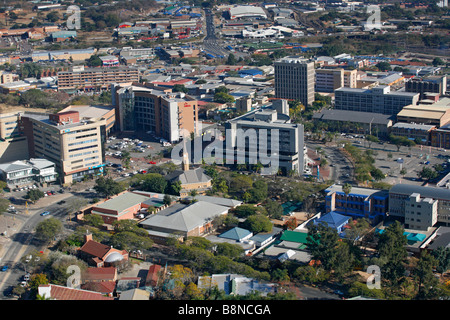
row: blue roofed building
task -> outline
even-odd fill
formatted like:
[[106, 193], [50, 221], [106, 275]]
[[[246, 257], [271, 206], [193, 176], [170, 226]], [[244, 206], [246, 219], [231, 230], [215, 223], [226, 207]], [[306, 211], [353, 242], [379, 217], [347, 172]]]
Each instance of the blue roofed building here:
[[219, 235], [218, 237], [223, 238], [229, 239], [237, 241], [243, 241], [248, 239], [252, 237], [253, 233], [248, 230], [242, 228], [236, 227], [233, 228]]
[[348, 224], [350, 217], [339, 214], [335, 212], [330, 212], [314, 220], [314, 225], [324, 224], [331, 228], [336, 230], [339, 234], [343, 232], [344, 226]]
[[252, 77], [257, 76], [262, 76], [264, 74], [263, 71], [262, 71], [258, 69], [243, 69], [238, 72], [240, 76], [241, 77], [245, 77], [250, 76]]
[[325, 190], [326, 194], [325, 198], [326, 202], [326, 213], [334, 212], [342, 215], [349, 216], [355, 219], [362, 218], [367, 218], [370, 222], [375, 223], [379, 222], [385, 218], [389, 207], [389, 192], [385, 190], [372, 189], [370, 188], [352, 187], [349, 194], [345, 194], [341, 185], [334, 184]]

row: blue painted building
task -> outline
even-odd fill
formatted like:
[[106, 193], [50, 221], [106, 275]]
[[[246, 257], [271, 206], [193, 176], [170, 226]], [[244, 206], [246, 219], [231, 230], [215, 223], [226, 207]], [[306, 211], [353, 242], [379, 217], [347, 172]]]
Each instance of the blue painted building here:
[[367, 218], [371, 223], [376, 223], [384, 219], [388, 211], [389, 199], [389, 192], [384, 190], [356, 187], [352, 187], [350, 192], [347, 196], [342, 189], [342, 185], [333, 185], [325, 190], [326, 194], [326, 213], [334, 212], [357, 219], [360, 218]]
[[335, 212], [330, 212], [314, 220], [314, 224], [316, 225], [320, 224], [324, 224], [331, 228], [336, 230], [339, 234], [344, 231], [344, 226], [348, 224], [350, 217], [339, 214]]

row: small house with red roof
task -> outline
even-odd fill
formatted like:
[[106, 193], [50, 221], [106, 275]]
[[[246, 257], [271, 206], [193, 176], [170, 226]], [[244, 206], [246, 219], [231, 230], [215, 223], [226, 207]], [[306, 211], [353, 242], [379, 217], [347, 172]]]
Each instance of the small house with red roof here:
[[90, 265], [99, 268], [113, 266], [121, 262], [128, 260], [129, 255], [126, 250], [119, 250], [107, 245], [102, 244], [93, 240], [91, 233], [85, 235], [85, 243], [79, 250], [79, 256]]
[[39, 285], [38, 290], [38, 294], [42, 297], [46, 299], [57, 300], [114, 300], [114, 298], [103, 295], [102, 293], [85, 290], [67, 287], [58, 285], [50, 284], [44, 285]]

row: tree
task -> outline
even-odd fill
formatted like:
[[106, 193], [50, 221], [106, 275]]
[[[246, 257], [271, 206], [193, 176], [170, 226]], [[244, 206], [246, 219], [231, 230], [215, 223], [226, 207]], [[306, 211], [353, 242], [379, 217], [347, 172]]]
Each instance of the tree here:
[[350, 193], [352, 188], [351, 184], [347, 183], [345, 183], [342, 188], [343, 191], [346, 195], [347, 197]]
[[313, 260], [319, 260], [324, 269], [328, 271], [332, 270], [333, 266], [335, 266], [335, 261], [337, 252], [336, 249], [338, 242], [339, 236], [335, 230], [325, 224], [321, 223], [312, 225], [308, 228], [307, 241], [307, 247], [311, 255]]
[[226, 243], [217, 243], [216, 246], [216, 254], [228, 257], [232, 259], [238, 258], [240, 256], [244, 253], [244, 251], [242, 247], [238, 245], [234, 244]]
[[123, 151], [121, 155], [121, 161], [124, 167], [127, 169], [130, 167], [131, 159], [131, 155], [129, 151]]
[[381, 270], [384, 282], [390, 287], [392, 291], [397, 290], [404, 279], [405, 271], [405, 263], [407, 256], [406, 246], [407, 242], [406, 236], [404, 234], [404, 230], [399, 221], [396, 221], [388, 226], [379, 236], [377, 247], [378, 254], [380, 258], [380, 262], [382, 263]]
[[96, 214], [89, 214], [84, 216], [83, 221], [88, 225], [98, 228], [104, 224], [104, 222], [101, 216]]
[[10, 204], [10, 201], [9, 200], [4, 198], [0, 198], [0, 214], [7, 211], [8, 208]]
[[430, 180], [437, 178], [438, 174], [436, 171], [428, 167], [423, 167], [421, 171], [417, 173], [418, 177], [419, 177], [423, 179]]
[[142, 235], [137, 234], [131, 231], [123, 231], [113, 235], [111, 239], [111, 244], [116, 248], [129, 251], [138, 250], [148, 250], [153, 246], [153, 242], [146, 234]]
[[371, 148], [371, 144], [374, 143], [379, 143], [379, 139], [375, 136], [371, 135], [367, 135], [366, 138], [366, 139], [368, 142], [369, 148]]
[[175, 84], [173, 87], [172, 92], [177, 92], [188, 93], [189, 89], [184, 86], [186, 85], [180, 84]]
[[442, 66], [446, 64], [444, 60], [438, 57], [435, 57], [432, 62], [433, 66], [437, 67], [438, 66]]
[[49, 284], [49, 281], [46, 275], [42, 273], [39, 273], [31, 275], [30, 279], [28, 283], [29, 287], [31, 290], [35, 290], [37, 291], [39, 286]]
[[173, 201], [171, 196], [167, 194], [165, 194], [163, 200], [164, 205], [170, 205], [172, 202]]
[[265, 232], [269, 232], [271, 231], [273, 226], [270, 220], [267, 216], [260, 214], [256, 214], [250, 216], [244, 221], [243, 226], [249, 230], [254, 233]]
[[234, 97], [227, 93], [221, 92], [219, 92], [214, 94], [214, 102], [226, 104], [224, 103], [232, 103], [235, 101]]
[[432, 254], [436, 260], [437, 262], [436, 267], [436, 271], [442, 274], [446, 273], [450, 268], [450, 248], [441, 246], [434, 250], [433, 250]]
[[156, 173], [149, 173], [145, 175], [144, 176], [142, 182], [142, 189], [145, 191], [160, 193], [165, 193], [168, 183], [166, 179], [160, 174]]
[[50, 217], [50, 218], [40, 222], [37, 226], [36, 229], [36, 238], [44, 242], [48, 242], [54, 239], [62, 230], [62, 222], [54, 217]]
[[122, 183], [115, 181], [111, 178], [110, 178], [101, 177], [96, 180], [94, 188], [96, 192], [100, 194], [105, 197], [110, 197], [119, 193], [125, 190], [125, 186]]
[[40, 199], [44, 197], [44, 193], [41, 190], [37, 189], [31, 189], [33, 190], [29, 190], [26, 195], [25, 198], [31, 200], [33, 203]]
[[103, 63], [99, 56], [97, 55], [93, 55], [88, 59], [86, 59], [86, 64], [90, 67], [99, 67], [103, 65]]
[[229, 65], [234, 65], [238, 62], [237, 61], [233, 53], [230, 53], [228, 56], [226, 64]]
[[283, 208], [279, 202], [269, 199], [263, 204], [263, 205], [267, 212], [270, 218], [279, 219], [282, 217], [283, 212]]
[[353, 223], [353, 221], [349, 221], [348, 226], [349, 224], [350, 228], [346, 230], [345, 235], [346, 239], [348, 239], [353, 245], [365, 235], [369, 230], [370, 225], [369, 221], [365, 218], [361, 218], [356, 221], [356, 223]]
[[334, 273], [338, 280], [342, 281], [345, 275], [347, 275], [352, 269], [354, 260], [354, 256], [350, 250], [350, 246], [345, 242], [340, 241], [337, 244], [334, 257], [332, 261], [332, 266]]
[[383, 180], [385, 178], [385, 174], [378, 168], [373, 168], [370, 172], [371, 177], [377, 181]]
[[262, 201], [267, 198], [268, 194], [268, 187], [267, 183], [262, 180], [258, 180], [254, 182], [252, 187], [249, 191], [251, 197], [250, 201], [256, 203], [258, 203]]
[[433, 267], [436, 265], [437, 261], [433, 256], [426, 251], [422, 251], [420, 258], [416, 266], [413, 271], [413, 278], [415, 279], [418, 289], [417, 293], [416, 298], [421, 300], [425, 300], [437, 298], [438, 295], [437, 286], [439, 282], [437, 278], [433, 275]]
[[390, 71], [392, 70], [391, 65], [387, 62], [380, 62], [375, 65], [380, 71]]

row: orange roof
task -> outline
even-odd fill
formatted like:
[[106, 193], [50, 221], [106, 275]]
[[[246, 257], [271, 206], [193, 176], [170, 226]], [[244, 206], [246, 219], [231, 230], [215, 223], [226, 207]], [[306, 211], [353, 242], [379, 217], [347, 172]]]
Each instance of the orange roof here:
[[84, 280], [89, 281], [104, 280], [102, 281], [111, 280], [115, 280], [116, 274], [116, 268], [114, 267], [110, 267], [98, 268], [90, 267], [85, 270], [84, 276]]
[[104, 294], [112, 294], [114, 291], [116, 287], [116, 282], [114, 281], [103, 281], [99, 282], [89, 282], [82, 285], [81, 288], [82, 290], [86, 290]]
[[80, 250], [93, 256], [101, 258], [105, 256], [111, 249], [111, 247], [107, 245], [102, 244], [92, 240], [88, 240], [80, 249]]
[[100, 293], [86, 290], [75, 289], [57, 285], [50, 284], [48, 285], [40, 285], [39, 288], [50, 287], [50, 292], [51, 298], [58, 300], [114, 300], [113, 298], [104, 296]]

